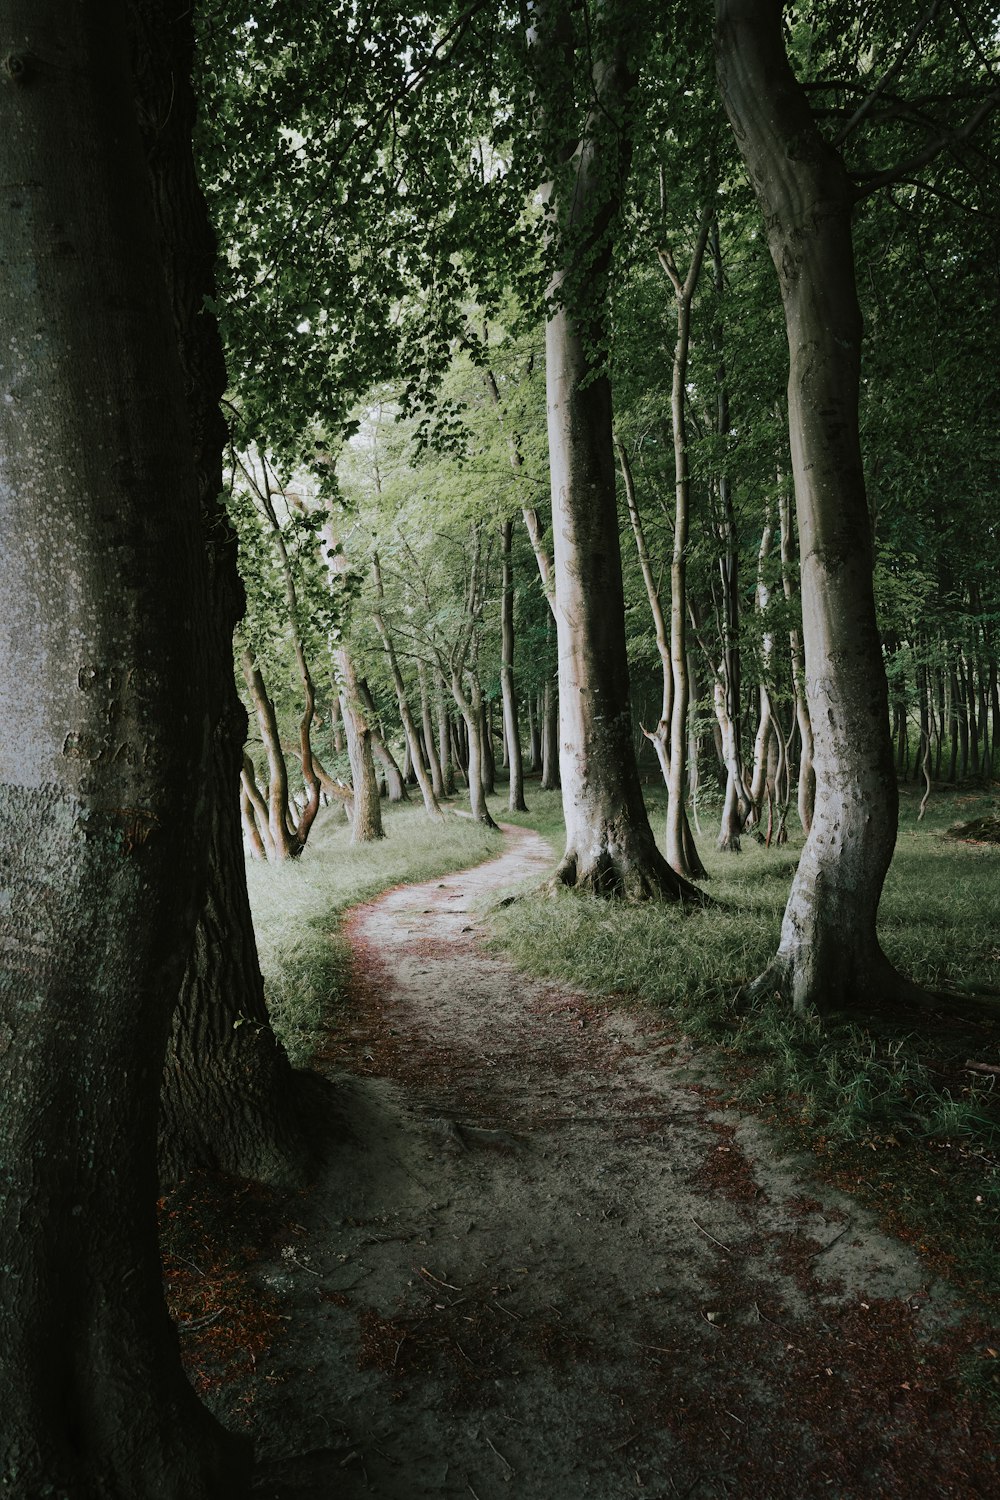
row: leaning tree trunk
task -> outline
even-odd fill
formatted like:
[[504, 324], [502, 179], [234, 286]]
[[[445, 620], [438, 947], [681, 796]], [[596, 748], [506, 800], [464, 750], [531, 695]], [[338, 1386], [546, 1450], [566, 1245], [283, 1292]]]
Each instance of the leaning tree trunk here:
[[215, 239], [195, 172], [192, 145], [196, 102], [189, 82], [195, 33], [190, 10], [181, 14], [164, 0], [128, 0], [136, 96], [192, 430], [212, 605], [207, 636], [214, 729], [210, 781], [209, 864], [204, 906], [179, 994], [162, 1086], [159, 1149], [161, 1187], [203, 1166], [273, 1183], [300, 1184], [310, 1160], [301, 1135], [292, 1073], [267, 1013], [246, 886], [238, 796], [247, 719], [234, 685], [231, 638], [245, 606], [233, 534], [222, 503], [222, 457], [227, 430], [219, 408], [227, 378], [217, 324], [205, 314], [205, 298], [214, 292]]
[[0, 1194], [4, 1220], [0, 1323], [0, 1475], [10, 1497], [158, 1496], [160, 1500], [217, 1500], [246, 1492], [238, 1450], [199, 1403], [183, 1372], [163, 1297], [155, 1218], [158, 1095], [171, 1018], [202, 899], [207, 851], [202, 823], [212, 735], [207, 658], [208, 596], [189, 424], [136, 119], [122, 5], [10, 0], [0, 96], [0, 163], [6, 188], [0, 208], [4, 269], [0, 284], [7, 399], [0, 403], [0, 592], [0, 843], [4, 894], [0, 904]]
[[784, 55], [781, 0], [716, 0], [718, 65], [722, 97], [763, 213], [784, 307], [790, 355], [789, 424], [801, 552], [806, 691], [813, 731], [817, 786], [814, 821], [788, 898], [777, 956], [756, 985], [759, 992], [779, 991], [799, 1009], [882, 1003], [903, 984], [881, 951], [876, 934], [877, 909], [896, 836], [897, 796], [888, 726], [887, 690], [873, 599], [871, 536], [859, 439], [858, 390], [862, 329], [855, 281], [851, 232], [852, 188], [839, 154], [822, 140], [805, 96]]
[[[632, 83], [626, 63], [624, 37], [619, 37], [594, 63], [590, 80], [594, 102], [581, 137], [567, 154], [568, 164], [544, 191], [552, 212], [557, 267], [548, 294], [554, 310], [546, 325], [546, 381], [559, 661], [560, 765], [567, 844], [555, 878], [563, 883], [607, 895], [701, 899], [695, 888], [674, 873], [655, 845], [641, 791], [633, 744], [613, 448], [611, 387], [604, 361], [612, 227], [618, 215], [620, 187], [627, 163], [621, 119], [627, 112]], [[548, 24], [549, 36], [537, 39], [541, 98], [550, 79], [566, 77], [565, 41]], [[622, 6], [604, 18], [624, 25]]]
[[434, 734], [430, 697], [428, 689], [426, 664], [421, 660], [417, 664], [423, 738], [431, 781], [432, 789], [436, 798], [440, 799], [445, 796], [444, 782], [440, 760]]

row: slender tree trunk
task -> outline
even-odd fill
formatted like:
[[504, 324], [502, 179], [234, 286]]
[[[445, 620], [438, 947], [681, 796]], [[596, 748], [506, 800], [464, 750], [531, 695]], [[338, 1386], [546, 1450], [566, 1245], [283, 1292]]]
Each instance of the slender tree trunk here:
[[[789, 640], [795, 709], [800, 745], [797, 791], [798, 814], [804, 832], [808, 834], [812, 820], [815, 797], [815, 775], [813, 765], [813, 740], [804, 680], [804, 663], [799, 628], [794, 624], [789, 627]], [[787, 604], [791, 606], [796, 597], [792, 574], [794, 553], [790, 498], [784, 485], [779, 489], [779, 518], [781, 565], [783, 591]]]
[[398, 707], [413, 771], [419, 786], [427, 815], [436, 820], [443, 820], [443, 816], [421, 756], [417, 727], [410, 708], [405, 686], [392, 638], [386, 626], [381, 610], [381, 603], [384, 597], [379, 559], [376, 555], [373, 559], [373, 569], [378, 607], [372, 615], [385, 650], [396, 691]]
[[558, 736], [559, 719], [558, 704], [558, 690], [555, 681], [550, 680], [546, 682], [542, 698], [542, 744], [541, 748], [542, 760], [541, 786], [543, 790], [557, 790], [560, 786], [560, 770]]
[[803, 632], [817, 781], [815, 816], [792, 886], [776, 957], [756, 987], [788, 996], [796, 1010], [879, 1003], [904, 987], [879, 946], [875, 928], [879, 899], [896, 840], [897, 795], [888, 726], [887, 691], [873, 597], [871, 535], [858, 428], [858, 387], [862, 330], [855, 282], [851, 233], [852, 187], [839, 155], [821, 139], [808, 104], [785, 56], [779, 0], [716, 0], [716, 42], [722, 98], [760, 204], [784, 306], [790, 356], [788, 395], [791, 448], [802, 557]]
[[705, 209], [687, 275], [682, 278], [670, 249], [661, 249], [658, 257], [672, 284], [676, 311], [676, 334], [672, 373], [671, 414], [675, 477], [675, 506], [671, 580], [670, 642], [671, 693], [666, 854], [668, 862], [677, 873], [688, 878], [705, 878], [706, 872], [695, 847], [687, 821], [684, 797], [690, 684], [688, 679], [686, 569], [690, 506], [690, 487], [686, 427], [686, 391], [692, 305], [712, 222], [712, 211]]
[[331, 702], [330, 714], [331, 720], [331, 732], [334, 749], [337, 754], [343, 753], [345, 749], [345, 736], [340, 707], [339, 696], [335, 695]]
[[268, 823], [271, 857], [275, 862], [283, 862], [301, 853], [301, 846], [292, 830], [290, 813], [287, 768], [281, 746], [275, 710], [268, 694], [262, 673], [248, 648], [244, 646], [241, 653], [241, 662], [244, 679], [250, 695], [268, 762]]
[[451, 725], [446, 703], [444, 679], [439, 670], [435, 675], [435, 699], [438, 727], [438, 756], [440, 764], [443, 789], [446, 796], [453, 796], [455, 792], [455, 777], [452, 747]]
[[513, 667], [514, 657], [514, 602], [512, 548], [512, 523], [508, 520], [502, 524], [501, 661], [501, 686], [509, 782], [508, 806], [510, 811], [527, 811], [524, 796], [524, 775]]
[[539, 717], [536, 713], [536, 697], [535, 693], [529, 693], [527, 701], [528, 711], [529, 762], [531, 774], [539, 774], [542, 768], [541, 747], [541, 737], [539, 727]]
[[434, 736], [430, 698], [427, 682], [427, 673], [425, 663], [421, 661], [418, 664], [418, 675], [422, 720], [423, 738], [433, 791], [436, 799], [446, 796], [441, 765]]
[[483, 697], [480, 688], [481, 777], [485, 795], [494, 795], [496, 790], [495, 760], [492, 743], [492, 728], [490, 707]]
[[0, 281], [7, 401], [0, 403], [0, 592], [0, 830], [6, 898], [0, 903], [0, 1198], [4, 1206], [4, 1273], [0, 1290], [0, 1469], [10, 1497], [158, 1496], [158, 1500], [218, 1500], [246, 1493], [245, 1462], [190, 1389], [163, 1301], [155, 1216], [158, 1094], [173, 1010], [204, 894], [207, 843], [204, 817], [213, 725], [207, 648], [209, 602], [189, 422], [136, 118], [122, 6], [10, 0], [0, 105], [0, 161], [6, 186], [0, 213], [4, 274]]

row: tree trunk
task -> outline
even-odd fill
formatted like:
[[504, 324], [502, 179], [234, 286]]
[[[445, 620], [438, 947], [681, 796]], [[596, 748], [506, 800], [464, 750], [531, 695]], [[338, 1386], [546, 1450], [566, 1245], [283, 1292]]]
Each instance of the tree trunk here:
[[444, 795], [453, 796], [455, 792], [455, 776], [451, 740], [451, 726], [445, 698], [445, 681], [439, 670], [435, 675], [435, 698], [438, 733], [437, 747]]
[[[789, 627], [789, 640], [796, 719], [800, 743], [797, 794], [798, 815], [804, 832], [808, 834], [812, 820], [815, 797], [815, 776], [813, 762], [813, 740], [804, 680], [804, 665], [800, 633], [796, 624]], [[786, 601], [790, 607], [795, 597], [792, 573], [794, 546], [792, 531], [790, 498], [784, 484], [779, 491], [779, 518], [782, 585]]]
[[[601, 351], [606, 343], [611, 228], [619, 213], [619, 190], [628, 163], [620, 117], [626, 112], [632, 84], [625, 60], [624, 38], [620, 34], [592, 64], [592, 106], [582, 136], [567, 153], [572, 162], [572, 190], [562, 194], [566, 173], [543, 190], [552, 211], [552, 234], [557, 237], [555, 274], [548, 293], [554, 310], [546, 325], [546, 381], [556, 587], [555, 606], [559, 652], [560, 769], [567, 841], [556, 879], [600, 894], [699, 900], [701, 894], [675, 874], [656, 847], [642, 797], [633, 745], [612, 436], [611, 390]], [[535, 46], [541, 53], [540, 83], [567, 75], [562, 37], [550, 35]], [[605, 18], [611, 27], [625, 23], [621, 7], [612, 7]]]
[[386, 836], [382, 822], [379, 789], [375, 771], [370, 728], [358, 705], [356, 676], [348, 652], [343, 648], [336, 653], [344, 688], [340, 701], [341, 712], [352, 775], [353, 792], [352, 845], [378, 841]]
[[513, 671], [514, 649], [514, 604], [512, 550], [512, 523], [508, 520], [502, 524], [501, 661], [501, 685], [504, 727], [509, 783], [508, 806], [510, 811], [525, 811], [523, 763]]
[[338, 696], [334, 696], [330, 704], [331, 733], [335, 752], [339, 755], [345, 751], [345, 734]]
[[669, 655], [672, 684], [670, 711], [668, 802], [666, 829], [666, 858], [677, 874], [690, 878], [704, 878], [706, 874], [688, 826], [685, 805], [685, 783], [690, 685], [688, 678], [686, 568], [690, 505], [690, 486], [686, 433], [686, 391], [692, 302], [701, 269], [712, 220], [710, 209], [703, 212], [687, 275], [682, 279], [670, 249], [661, 249], [658, 257], [672, 284], [676, 311], [676, 333], [672, 372], [671, 415], [675, 478], [675, 508], [671, 570], [671, 599]]
[[389, 801], [393, 803], [408, 801], [409, 797], [402, 771], [377, 726], [379, 715], [366, 679], [358, 677], [357, 682], [360, 701], [364, 709], [371, 737], [373, 753], [383, 767], [387, 785]]
[[490, 706], [483, 697], [480, 689], [481, 776], [484, 794], [494, 796], [496, 789], [496, 780], [495, 759], [492, 743], [492, 717]]
[[779, 0], [716, 0], [718, 65], [722, 97], [763, 213], [784, 307], [790, 355], [788, 395], [791, 448], [802, 558], [803, 635], [817, 780], [815, 816], [787, 903], [777, 956], [756, 985], [760, 992], [780, 991], [798, 1010], [881, 1003], [903, 984], [881, 951], [876, 934], [876, 910], [896, 839], [897, 796], [888, 723], [887, 691], [873, 598], [871, 533], [859, 439], [858, 388], [862, 330], [855, 282], [851, 233], [852, 188], [839, 155], [823, 141], [785, 54]]
[[535, 693], [529, 693], [527, 701], [528, 709], [529, 765], [532, 774], [540, 774], [542, 767], [541, 735], [539, 728], [539, 717], [536, 712], [536, 697]]
[[[752, 801], [745, 785], [740, 707], [742, 684], [742, 664], [740, 644], [739, 543], [731, 479], [724, 464], [717, 480], [719, 512], [722, 648], [721, 671], [722, 694], [715, 693], [715, 706], [726, 769], [726, 789], [717, 847], [722, 852], [740, 852], [742, 832], [752, 811]], [[731, 430], [729, 391], [721, 317], [713, 331], [716, 354], [716, 394], [715, 427], [720, 444], [728, 440]], [[713, 219], [710, 237], [717, 304], [721, 307], [726, 290], [718, 221]]]
[[[191, 425], [209, 577], [211, 612], [207, 637], [214, 727], [210, 773], [209, 864], [205, 903], [178, 998], [162, 1088], [159, 1141], [161, 1187], [203, 1167], [273, 1183], [302, 1185], [309, 1163], [295, 1107], [294, 1077], [268, 1019], [247, 892], [237, 794], [247, 722], [232, 672], [232, 634], [244, 610], [244, 595], [237, 567], [235, 537], [222, 504], [222, 455], [227, 432], [219, 407], [227, 378], [217, 325], [205, 314], [204, 299], [214, 293], [215, 239], [195, 171], [192, 143], [196, 106], [190, 80], [195, 35], [191, 12], [179, 14], [163, 0], [130, 0], [128, 10], [135, 91]], [[264, 858], [264, 842], [251, 817], [248, 831], [254, 856]]]
[[427, 815], [436, 821], [444, 819], [421, 755], [417, 727], [410, 708], [404, 681], [392, 639], [384, 620], [380, 607], [384, 596], [379, 561], [377, 555], [373, 559], [373, 573], [379, 606], [373, 613], [373, 618], [384, 647], [395, 687], [399, 711], [413, 772], [419, 786]]
[[283, 862], [300, 854], [302, 847], [293, 831], [289, 800], [287, 767], [281, 746], [275, 710], [269, 697], [261, 670], [246, 646], [241, 651], [242, 671], [253, 705], [268, 762], [268, 828], [270, 839], [269, 853], [274, 862]]
[[428, 690], [426, 666], [423, 661], [418, 661], [418, 675], [423, 733], [422, 737], [431, 778], [432, 789], [436, 798], [443, 798], [445, 794], [442, 770], [434, 735], [430, 698]]
[[559, 725], [558, 692], [556, 682], [547, 680], [542, 697], [542, 745], [541, 749], [542, 763], [541, 786], [543, 790], [555, 790], [560, 788], [559, 751], [558, 734]]
[[209, 603], [188, 417], [135, 114], [123, 7], [10, 0], [0, 108], [0, 156], [6, 188], [0, 212], [5, 273], [0, 281], [7, 401], [0, 403], [0, 511], [2, 515], [0, 653], [0, 830], [6, 896], [0, 904], [0, 1197], [5, 1205], [4, 1274], [0, 1297], [0, 1469], [10, 1496], [157, 1496], [161, 1500], [217, 1500], [246, 1493], [244, 1460], [198, 1401], [185, 1377], [163, 1299], [155, 1220], [158, 1093], [173, 1009], [203, 896], [207, 849], [202, 820], [213, 726], [206, 649]]

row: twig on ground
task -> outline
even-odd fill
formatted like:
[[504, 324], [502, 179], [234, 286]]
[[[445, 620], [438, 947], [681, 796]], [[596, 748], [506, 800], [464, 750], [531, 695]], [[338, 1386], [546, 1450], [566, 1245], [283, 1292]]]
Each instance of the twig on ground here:
[[714, 1243], [722, 1249], [728, 1254], [733, 1253], [731, 1249], [720, 1241], [695, 1219], [693, 1215], [689, 1215], [696, 1228]]
[[176, 1325], [179, 1332], [184, 1333], [196, 1331], [208, 1326], [219, 1318], [227, 1309], [219, 1308], [214, 1312], [186, 1322], [181, 1322]]
[[488, 1445], [504, 1466], [512, 1477], [515, 1473], [514, 1468], [504, 1456], [499, 1451], [486, 1433], [483, 1431], [483, 1436]]
[[438, 1285], [459, 1292], [463, 1291], [464, 1287], [460, 1287], [441, 1279], [432, 1273], [424, 1266], [419, 1266], [419, 1273]]
[[829, 1241], [811, 1254], [808, 1258], [812, 1259], [817, 1258], [827, 1251], [845, 1235], [852, 1226], [850, 1220], [845, 1227]]
[[970, 1059], [967, 1059], [964, 1065], [964, 1070], [966, 1071], [994, 1076], [1000, 1076], [1000, 1066], [990, 1064]]

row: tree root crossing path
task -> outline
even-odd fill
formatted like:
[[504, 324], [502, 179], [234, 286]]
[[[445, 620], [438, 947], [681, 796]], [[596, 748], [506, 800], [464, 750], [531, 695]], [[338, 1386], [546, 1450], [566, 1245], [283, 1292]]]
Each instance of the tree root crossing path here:
[[482, 945], [477, 907], [518, 879], [541, 881], [553, 854], [538, 836], [508, 827], [503, 856], [472, 871], [392, 892], [350, 916], [353, 969], [348, 1013], [321, 1060], [336, 1088], [340, 1135], [320, 1184], [296, 1204], [296, 1239], [264, 1269], [288, 1322], [257, 1403], [258, 1491], [270, 1500], [470, 1500], [580, 1500], [855, 1497], [997, 1496], [1000, 1484], [987, 1435], [962, 1395], [957, 1369], [984, 1334], [910, 1249], [879, 1231], [868, 1212], [809, 1177], [808, 1166], [778, 1149], [762, 1125], [733, 1107], [707, 1062], [661, 1018], [524, 977]]

